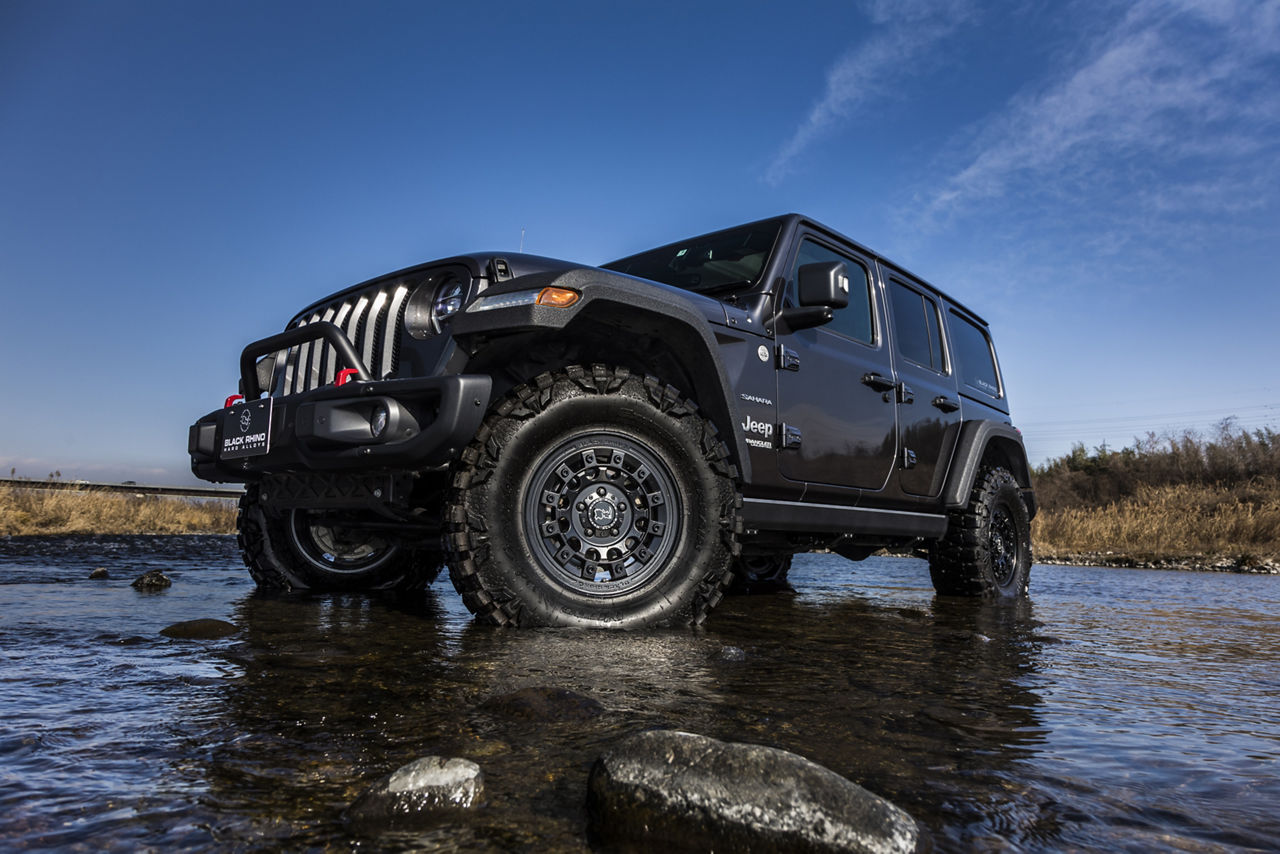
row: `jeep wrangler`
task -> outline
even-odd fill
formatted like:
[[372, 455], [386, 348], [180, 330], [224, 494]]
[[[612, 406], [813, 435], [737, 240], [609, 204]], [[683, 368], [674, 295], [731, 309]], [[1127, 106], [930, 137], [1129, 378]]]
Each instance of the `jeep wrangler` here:
[[331, 590], [423, 587], [446, 565], [465, 606], [480, 620], [502, 625], [629, 626], [700, 623], [730, 588], [783, 588], [793, 554], [826, 548], [856, 562], [884, 547], [927, 549], [933, 586], [942, 595], [1022, 597], [1028, 590], [1035, 500], [1021, 434], [1014, 427], [988, 325], [977, 314], [892, 262], [813, 220], [794, 213], [684, 240], [595, 267], [522, 254], [480, 253], [431, 262], [365, 282], [308, 306], [280, 333], [247, 345], [240, 357], [240, 392], [189, 428], [192, 469], [203, 480], [246, 483], [238, 514], [238, 543], [251, 576], [263, 588]]

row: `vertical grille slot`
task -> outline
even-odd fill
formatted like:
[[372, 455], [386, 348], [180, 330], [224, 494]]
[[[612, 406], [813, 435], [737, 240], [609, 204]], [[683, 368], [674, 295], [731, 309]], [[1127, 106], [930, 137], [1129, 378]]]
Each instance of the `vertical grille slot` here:
[[[322, 321], [332, 322], [345, 332], [374, 378], [381, 379], [394, 373], [398, 365], [399, 334], [410, 290], [407, 284], [397, 284], [356, 294], [317, 309], [293, 325], [302, 326]], [[278, 360], [277, 381], [273, 386], [272, 395], [290, 395], [312, 390], [334, 382], [338, 371], [347, 366], [342, 363], [335, 348], [320, 338], [291, 348]]]

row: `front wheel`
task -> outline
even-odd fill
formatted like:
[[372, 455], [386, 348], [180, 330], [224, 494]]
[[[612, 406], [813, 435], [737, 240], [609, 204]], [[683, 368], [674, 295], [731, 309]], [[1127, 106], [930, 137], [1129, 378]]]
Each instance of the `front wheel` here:
[[542, 375], [512, 391], [495, 409], [457, 465], [448, 511], [451, 578], [466, 605], [482, 621], [496, 624], [607, 627], [700, 623], [725, 593], [736, 548], [737, 490], [726, 446], [690, 401], [652, 377], [632, 376], [626, 369], [595, 366]]
[[794, 592], [794, 588], [789, 584], [788, 576], [793, 560], [793, 555], [753, 554], [743, 554], [734, 562], [734, 578], [729, 594], [761, 594]]
[[238, 541], [246, 567], [260, 588], [284, 590], [343, 590], [414, 589], [426, 586], [437, 576], [441, 566], [441, 556], [438, 550], [408, 548], [386, 535], [361, 527], [349, 518], [300, 509], [277, 511], [264, 507], [256, 484], [249, 486], [240, 501], [238, 520]]
[[1009, 471], [1000, 467], [984, 468], [976, 479], [967, 508], [952, 513], [946, 536], [930, 548], [930, 572], [935, 589], [939, 594], [999, 598], [1023, 597], [1027, 595], [1032, 557], [1029, 514], [1019, 484]]

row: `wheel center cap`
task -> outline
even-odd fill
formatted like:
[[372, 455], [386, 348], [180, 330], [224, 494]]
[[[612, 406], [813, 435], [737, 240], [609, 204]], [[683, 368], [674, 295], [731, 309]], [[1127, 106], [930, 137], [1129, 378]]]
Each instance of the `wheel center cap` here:
[[592, 486], [582, 492], [577, 499], [577, 526], [583, 538], [594, 545], [612, 544], [624, 535], [629, 526], [625, 511], [627, 496], [613, 484]]
[[610, 502], [602, 500], [594, 503], [590, 508], [589, 517], [592, 524], [596, 527], [612, 527], [617, 519], [617, 510]]

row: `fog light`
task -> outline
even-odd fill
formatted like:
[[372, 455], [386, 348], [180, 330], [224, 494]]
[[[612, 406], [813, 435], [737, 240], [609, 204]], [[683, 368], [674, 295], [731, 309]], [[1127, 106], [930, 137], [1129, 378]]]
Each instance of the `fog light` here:
[[376, 440], [380, 440], [386, 431], [389, 420], [389, 412], [386, 404], [378, 403], [373, 411], [370, 424], [372, 437]]

